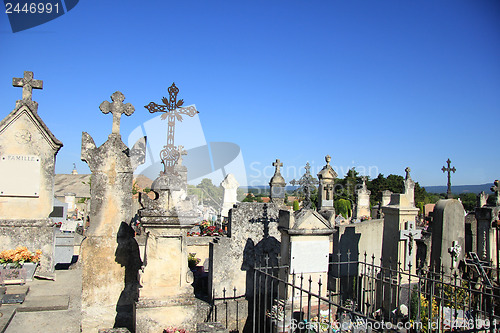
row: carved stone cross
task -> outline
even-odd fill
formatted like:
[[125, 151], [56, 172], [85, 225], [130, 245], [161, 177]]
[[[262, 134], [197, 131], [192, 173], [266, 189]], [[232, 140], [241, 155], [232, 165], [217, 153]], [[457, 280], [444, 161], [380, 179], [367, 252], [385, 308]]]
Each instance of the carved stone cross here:
[[450, 253], [451, 259], [451, 269], [453, 269], [457, 267], [458, 258], [460, 254], [462, 249], [460, 245], [459, 246], [458, 241], [453, 241], [452, 243], [452, 247], [448, 248], [448, 253]]
[[123, 104], [125, 97], [121, 92], [117, 91], [111, 95], [112, 103], [110, 103], [107, 101], [103, 101], [100, 106], [100, 110], [105, 114], [112, 112], [113, 117], [112, 134], [120, 134], [120, 121], [122, 113], [128, 116], [134, 113], [135, 109], [133, 105], [129, 103]]
[[22, 100], [29, 101], [33, 100], [32, 99], [32, 89], [43, 89], [43, 81], [41, 80], [34, 80], [33, 77], [33, 72], [28, 71], [24, 71], [24, 77], [22, 78], [13, 78], [13, 86], [18, 87], [22, 87], [23, 89], [22, 96]]
[[490, 188], [492, 192], [495, 192], [496, 198], [495, 200], [496, 206], [500, 206], [500, 184], [499, 180], [495, 180], [494, 182], [494, 186], [493, 186]]
[[405, 178], [406, 180], [411, 179], [410, 173], [411, 171], [412, 170], [408, 167], [405, 168], [406, 176]]
[[177, 165], [180, 166], [182, 165], [183, 158], [181, 157], [187, 155], [187, 151], [185, 150], [183, 145], [178, 145], [177, 148], [178, 152], [178, 156], [179, 156], [177, 161]]
[[415, 221], [408, 221], [407, 228], [406, 230], [400, 230], [400, 240], [405, 241], [405, 270], [409, 270], [411, 264], [413, 266], [412, 261], [413, 263], [413, 252], [414, 240], [421, 239], [422, 233], [421, 235], [421, 230], [415, 229]]
[[455, 173], [456, 169], [455, 167], [450, 168], [451, 161], [448, 157], [447, 164], [447, 168], [443, 166], [442, 169], [443, 173], [446, 172], [448, 173], [447, 193], [446, 198], [449, 199], [453, 198], [451, 190], [451, 172]]
[[276, 159], [276, 161], [271, 164], [276, 167], [275, 172], [275, 174], [279, 174], [280, 172], [280, 167], [284, 166], [283, 165], [283, 163], [279, 160], [281, 159]]

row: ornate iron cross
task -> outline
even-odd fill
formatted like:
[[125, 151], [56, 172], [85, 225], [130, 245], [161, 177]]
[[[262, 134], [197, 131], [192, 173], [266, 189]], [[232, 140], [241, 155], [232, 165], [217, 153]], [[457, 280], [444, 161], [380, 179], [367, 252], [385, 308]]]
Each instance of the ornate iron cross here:
[[450, 168], [451, 160], [448, 158], [447, 162], [446, 160], [448, 166], [447, 168], [443, 166], [442, 169], [443, 173], [446, 172], [448, 172], [448, 180], [447, 187], [448, 185], [446, 198], [449, 199], [453, 198], [451, 190], [451, 172], [455, 173], [456, 169], [455, 167]]
[[175, 120], [182, 121], [182, 114], [192, 117], [198, 113], [194, 105], [183, 107], [182, 106], [184, 102], [182, 98], [177, 102], [177, 95], [179, 91], [174, 82], [168, 89], [169, 94], [169, 98], [163, 97], [162, 101], [165, 105], [161, 105], [151, 102], [144, 107], [151, 113], [160, 112], [165, 112], [161, 116], [162, 121], [167, 117], [168, 119], [167, 143], [160, 152], [160, 156], [161, 160], [164, 165], [164, 171], [159, 174], [164, 174], [168, 171], [173, 172], [174, 165], [175, 165], [181, 156], [180, 152], [174, 145]]
[[313, 187], [320, 182], [311, 176], [310, 171], [310, 166], [308, 162], [307, 161], [305, 168], [306, 171], [304, 175], [297, 181], [294, 179], [289, 183], [294, 186], [296, 185], [300, 185], [300, 189], [304, 192], [305, 197], [303, 205], [303, 208], [308, 209], [312, 208], [311, 207], [311, 201], [310, 197], [311, 193], [311, 188], [315, 188]]
[[13, 86], [18, 87], [22, 87], [23, 89], [22, 95], [22, 99], [26, 101], [31, 101], [32, 99], [32, 89], [43, 89], [43, 81], [41, 80], [34, 80], [33, 77], [33, 72], [28, 71], [24, 71], [24, 77], [22, 78], [13, 78]]

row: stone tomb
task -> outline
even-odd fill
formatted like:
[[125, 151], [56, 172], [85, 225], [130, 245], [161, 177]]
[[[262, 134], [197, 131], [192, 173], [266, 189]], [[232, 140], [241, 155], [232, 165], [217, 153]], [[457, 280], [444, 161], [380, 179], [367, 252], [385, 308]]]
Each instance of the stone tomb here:
[[367, 177], [362, 177], [362, 183], [361, 188], [356, 191], [357, 198], [356, 205], [355, 215], [356, 219], [360, 219], [363, 217], [369, 217], [371, 216], [370, 209], [370, 196], [371, 192], [367, 189], [366, 183]]
[[49, 216], [53, 209], [54, 176], [55, 162], [56, 155], [63, 145], [52, 133], [44, 123], [38, 114], [38, 103], [32, 100], [32, 89], [42, 89], [42, 80], [33, 80], [33, 72], [24, 72], [24, 78], [13, 78], [13, 86], [23, 87], [22, 99], [17, 101], [14, 110], [5, 117], [0, 123], [0, 189], [0, 251], [19, 246], [26, 246], [32, 253], [37, 249], [42, 250], [42, 256], [37, 275], [53, 278], [54, 228]]

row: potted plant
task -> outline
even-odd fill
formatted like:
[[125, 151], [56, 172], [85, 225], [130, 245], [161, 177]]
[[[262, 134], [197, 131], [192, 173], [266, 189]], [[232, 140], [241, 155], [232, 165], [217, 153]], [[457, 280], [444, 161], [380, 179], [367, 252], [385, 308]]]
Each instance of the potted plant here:
[[188, 267], [192, 270], [200, 263], [201, 259], [196, 257], [195, 258], [196, 253], [189, 253], [188, 258]]
[[0, 252], [0, 274], [5, 283], [11, 282], [12, 283], [18, 283], [18, 280], [25, 280], [31, 281], [34, 275], [36, 268], [38, 265], [42, 253], [41, 250], [36, 250], [34, 253], [28, 250], [27, 247], [21, 246], [15, 249], [11, 249]]

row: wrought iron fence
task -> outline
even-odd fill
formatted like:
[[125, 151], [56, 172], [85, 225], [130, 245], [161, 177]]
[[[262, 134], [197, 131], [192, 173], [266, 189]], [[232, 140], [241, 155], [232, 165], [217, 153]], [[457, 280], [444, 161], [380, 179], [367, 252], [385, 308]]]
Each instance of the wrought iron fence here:
[[326, 280], [314, 279], [312, 274], [291, 272], [289, 267], [267, 257], [254, 269], [253, 288], [253, 296], [249, 304], [248, 314], [251, 318], [253, 332], [358, 332], [396, 330], [407, 329], [415, 332], [472, 331], [494, 331], [500, 324], [500, 290], [492, 278], [497, 275], [491, 268], [485, 267], [480, 263], [464, 265], [452, 275], [446, 275], [444, 267], [424, 267], [419, 263], [416, 268], [409, 265], [409, 270], [405, 271], [401, 263], [388, 264], [384, 267], [376, 262], [376, 257], [361, 256], [362, 260], [351, 261], [349, 252], [342, 262], [340, 255], [332, 256], [328, 272], [325, 276]]

